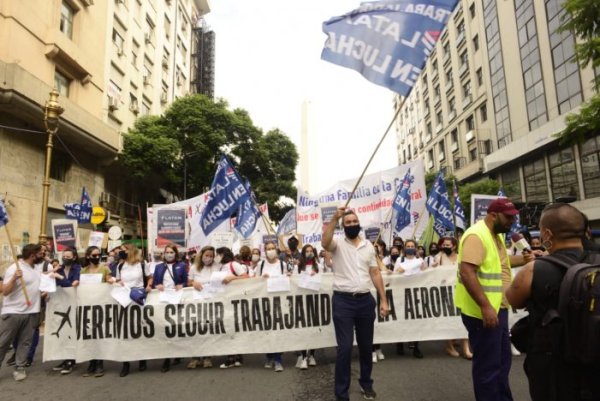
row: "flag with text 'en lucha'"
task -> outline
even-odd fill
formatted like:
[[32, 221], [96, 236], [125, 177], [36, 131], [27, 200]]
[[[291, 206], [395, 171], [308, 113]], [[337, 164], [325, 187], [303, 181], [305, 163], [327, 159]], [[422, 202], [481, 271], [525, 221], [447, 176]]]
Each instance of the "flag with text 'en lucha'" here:
[[439, 172], [437, 175], [429, 194], [426, 204], [427, 209], [434, 220], [434, 231], [441, 237], [446, 236], [449, 231], [454, 231], [453, 214], [449, 199], [447, 190], [442, 172]]
[[0, 200], [0, 227], [4, 226], [4, 225], [8, 224], [9, 220], [6, 208], [3, 200]]
[[464, 231], [466, 228], [466, 218], [464, 210], [459, 195], [457, 185], [455, 180], [453, 183], [454, 207], [454, 214], [455, 224], [456, 228], [460, 228]]
[[296, 208], [291, 208], [285, 215], [281, 221], [278, 227], [277, 231], [277, 235], [279, 236], [291, 233], [297, 231]]
[[400, 232], [411, 223], [411, 192], [410, 188], [411, 184], [414, 180], [409, 168], [403, 179], [393, 203], [392, 206], [396, 214], [395, 232]]
[[255, 199], [248, 180], [246, 179], [245, 184], [246, 189], [250, 195], [248, 198], [239, 208], [237, 217], [235, 227], [246, 240], [254, 232], [257, 222], [261, 215], [261, 212], [257, 206]]
[[227, 157], [223, 155], [217, 165], [217, 169], [208, 196], [208, 200], [200, 219], [200, 224], [206, 236], [208, 235], [224, 221], [228, 219], [234, 214], [239, 211], [240, 206], [244, 205], [251, 198], [250, 193], [229, 161]]
[[399, 1], [386, 1], [364, 2], [356, 9], [346, 14], [332, 18], [324, 23], [322, 28], [327, 37], [321, 57], [325, 61], [358, 71], [365, 78], [375, 84], [386, 87], [402, 96], [407, 96], [416, 82], [427, 59], [431, 53], [452, 12], [457, 4], [457, 0], [425, 0], [418, 2], [401, 0]]

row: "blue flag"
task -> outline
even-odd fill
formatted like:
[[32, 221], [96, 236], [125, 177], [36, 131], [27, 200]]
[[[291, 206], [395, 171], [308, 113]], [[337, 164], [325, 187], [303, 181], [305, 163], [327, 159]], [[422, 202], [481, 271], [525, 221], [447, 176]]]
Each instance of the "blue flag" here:
[[500, 187], [497, 194], [498, 197], [506, 197], [506, 195], [504, 191], [503, 187]]
[[297, 230], [296, 212], [296, 208], [291, 208], [285, 215], [281, 221], [278, 227], [277, 232], [277, 236], [279, 236], [291, 233]]
[[83, 187], [82, 192], [81, 203], [80, 203], [78, 219], [78, 223], [82, 224], [91, 222], [92, 209], [93, 205], [92, 204], [91, 199], [85, 187]]
[[250, 186], [250, 184], [246, 179], [245, 186], [250, 195], [247, 200], [239, 209], [235, 227], [246, 240], [254, 231], [257, 222], [261, 215], [260, 211], [256, 204], [255, 198]]
[[[508, 234], [506, 237], [507, 238], [507, 242], [508, 244], [510, 237], [511, 239], [512, 234], [519, 233], [525, 228], [520, 224], [520, 215], [518, 214], [516, 215], [515, 216], [515, 220], [512, 225]], [[500, 187], [498, 192], [498, 196], [501, 197], [507, 198], [507, 197], [503, 188], [504, 187]]]
[[447, 231], [454, 231], [454, 226], [452, 209], [449, 200], [447, 189], [444, 181], [442, 172], [439, 172], [434, 182], [426, 203], [426, 208], [434, 219], [434, 229], [439, 236], [446, 236]]
[[65, 218], [68, 219], [72, 219], [77, 220], [79, 219], [80, 209], [80, 203], [67, 203], [63, 205], [65, 209]]
[[402, 181], [401, 185], [393, 202], [392, 206], [396, 214], [395, 231], [398, 233], [407, 226], [410, 225], [412, 216], [411, 213], [411, 192], [410, 187], [414, 178], [410, 173], [410, 169], [408, 169]]
[[238, 208], [250, 199], [250, 193], [225, 155], [223, 155], [217, 165], [217, 169], [212, 183], [208, 201], [200, 219], [200, 224], [205, 234], [208, 235], [224, 221], [229, 218], [240, 209]]
[[327, 36], [321, 58], [332, 63], [358, 71], [368, 80], [378, 85], [386, 87], [402, 96], [407, 96], [418, 78], [425, 63], [456, 5], [458, 0], [425, 0], [417, 2], [406, 0], [384, 1], [364, 2], [356, 9], [342, 16], [334, 17], [323, 23], [323, 31]]
[[3, 200], [0, 200], [0, 227], [4, 226], [4, 225], [8, 224], [9, 220], [6, 208]]
[[463, 207], [459, 195], [457, 185], [455, 180], [453, 183], [454, 208], [454, 216], [456, 228], [460, 228], [464, 231], [466, 228], [466, 219]]

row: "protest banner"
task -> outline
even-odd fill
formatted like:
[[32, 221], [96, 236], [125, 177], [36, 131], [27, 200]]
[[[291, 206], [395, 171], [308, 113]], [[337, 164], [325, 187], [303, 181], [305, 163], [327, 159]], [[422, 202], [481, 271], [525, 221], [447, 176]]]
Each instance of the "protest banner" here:
[[182, 208], [178, 209], [160, 209], [156, 211], [156, 223], [157, 229], [156, 234], [156, 243], [157, 247], [161, 248], [169, 244], [175, 244], [181, 247], [186, 246], [186, 231], [185, 227], [186, 217], [186, 210]]
[[[215, 293], [202, 300], [197, 299], [192, 288], [184, 288], [181, 304], [161, 304], [158, 290], [149, 293], [145, 307], [132, 303], [124, 309], [111, 296], [112, 284], [91, 284], [82, 289], [58, 288], [47, 305], [43, 361], [75, 359], [79, 362], [92, 359], [123, 361], [204, 355], [222, 355], [296, 351], [300, 349], [313, 349], [336, 346], [331, 309], [333, 278], [331, 274], [322, 274], [318, 291], [299, 287], [301, 276], [291, 276], [290, 292], [267, 292], [267, 280], [260, 278], [237, 280], [227, 285], [223, 293]], [[386, 294], [391, 311], [387, 318], [377, 317], [375, 324], [375, 343], [386, 343], [466, 338], [466, 332], [453, 302], [454, 285], [456, 278], [456, 266], [441, 266], [407, 278], [398, 274], [384, 275]], [[511, 313], [511, 322], [525, 315], [525, 312]]]
[[54, 219], [51, 221], [53, 236], [54, 248], [57, 252], [61, 252], [67, 249], [78, 249], [77, 238], [77, 221], [70, 219]]
[[500, 196], [493, 195], [471, 194], [471, 217], [470, 221], [471, 225], [484, 218], [487, 214], [487, 209], [493, 200], [497, 199]]

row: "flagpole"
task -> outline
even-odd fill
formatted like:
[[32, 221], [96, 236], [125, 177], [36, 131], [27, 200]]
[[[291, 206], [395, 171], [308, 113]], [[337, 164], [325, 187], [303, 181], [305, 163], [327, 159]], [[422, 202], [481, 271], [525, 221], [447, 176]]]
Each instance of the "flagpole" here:
[[421, 213], [420, 213], [412, 233], [411, 238], [415, 239], [416, 230], [417, 232], [418, 227], [426, 208], [426, 202], [422, 209]]
[[389, 132], [400, 113], [405, 102], [408, 97], [403, 97], [401, 102], [388, 126], [383, 135], [372, 154], [369, 159], [360, 176], [355, 184], [345, 205], [344, 204], [344, 208], [348, 207], [349, 204], [352, 198], [364, 176], [375, 155]]
[[[15, 265], [16, 265], [16, 270], [21, 270], [18, 260], [17, 256], [12, 240], [10, 232], [8, 228], [8, 223], [4, 225], [4, 226], [8, 239], [9, 244]], [[31, 308], [32, 304], [28, 294], [25, 281], [23, 276], [21, 276], [20, 281], [22, 289], [23, 294], [25, 298], [27, 306]], [[7, 199], [6, 195], [4, 200], [7, 204]], [[8, 218], [8, 211], [6, 206], [6, 213]]]
[[[143, 257], [145, 252], [144, 241], [143, 229], [142, 220], [141, 208], [138, 202], [137, 206], [138, 212], [139, 225], [140, 233], [141, 243], [140, 243], [142, 251], [142, 252]], [[147, 259], [148, 256], [149, 255], [145, 255]]]

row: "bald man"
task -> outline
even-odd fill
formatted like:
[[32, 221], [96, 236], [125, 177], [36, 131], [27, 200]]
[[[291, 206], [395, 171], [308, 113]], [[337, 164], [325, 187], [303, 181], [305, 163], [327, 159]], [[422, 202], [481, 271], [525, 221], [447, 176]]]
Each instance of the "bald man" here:
[[[540, 258], [527, 264], [516, 276], [506, 294], [507, 298], [513, 307], [521, 309], [527, 307], [529, 314], [529, 338], [527, 354], [524, 364], [524, 369], [527, 374], [532, 401], [559, 401], [600, 400], [599, 369], [565, 361], [561, 345], [562, 320], [545, 313], [550, 310], [557, 310], [559, 302], [559, 291], [566, 269], [544, 258]], [[584, 260], [589, 260], [589, 256], [584, 250], [582, 243], [585, 227], [584, 215], [570, 204], [556, 203], [546, 207], [542, 213], [540, 221], [540, 233], [543, 245], [551, 255], [560, 259], [571, 260], [573, 265]]]

